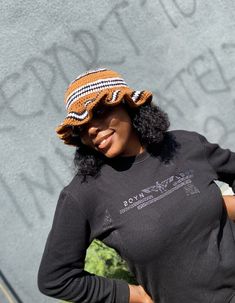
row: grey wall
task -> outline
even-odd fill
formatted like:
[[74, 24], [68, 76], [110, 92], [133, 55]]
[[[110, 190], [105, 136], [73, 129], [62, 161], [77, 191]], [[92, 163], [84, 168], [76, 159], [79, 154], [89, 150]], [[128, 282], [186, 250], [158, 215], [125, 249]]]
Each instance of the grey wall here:
[[64, 145], [57, 139], [54, 129], [61, 122], [65, 115], [63, 95], [68, 83], [85, 70], [100, 67], [110, 67], [121, 73], [128, 84], [135, 89], [149, 89], [155, 92], [155, 102], [168, 112], [171, 120], [171, 128], [182, 128], [201, 132], [211, 141], [217, 141], [223, 146], [235, 150], [235, 67], [235, 2], [231, 0], [155, 0], [85, 1], [7, 0], [0, 3], [0, 42], [0, 131], [1, 143], [0, 156], [1, 231], [0, 262], [0, 302], [48, 302], [55, 301], [40, 294], [36, 285], [36, 275], [42, 252], [51, 223], [59, 191], [73, 177], [72, 164], [73, 148]]

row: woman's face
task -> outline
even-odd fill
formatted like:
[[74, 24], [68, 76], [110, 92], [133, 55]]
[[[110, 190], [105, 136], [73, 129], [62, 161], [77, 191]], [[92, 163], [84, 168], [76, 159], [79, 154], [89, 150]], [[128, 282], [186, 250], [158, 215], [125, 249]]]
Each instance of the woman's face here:
[[136, 155], [140, 153], [144, 150], [140, 143], [139, 139], [133, 128], [130, 117], [125, 109], [124, 105], [120, 104], [120, 105], [114, 107], [102, 105], [95, 108], [94, 113], [92, 120], [83, 126], [80, 135], [82, 143], [94, 149], [109, 158], [119, 156], [123, 157]]

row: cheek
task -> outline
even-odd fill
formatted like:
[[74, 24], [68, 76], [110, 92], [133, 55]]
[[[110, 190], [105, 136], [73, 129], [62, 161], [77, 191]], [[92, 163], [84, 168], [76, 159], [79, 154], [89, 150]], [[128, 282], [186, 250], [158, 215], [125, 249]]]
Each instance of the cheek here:
[[117, 119], [113, 119], [110, 124], [110, 128], [114, 128], [119, 136], [123, 139], [128, 138], [131, 134], [133, 129], [132, 126], [131, 121], [126, 120], [122, 121], [121, 121]]
[[128, 130], [132, 128], [132, 123], [129, 117], [130, 116], [124, 115], [126, 116], [122, 115], [120, 117], [116, 117], [114, 116], [109, 119], [108, 118], [106, 122], [107, 127], [112, 128], [114, 128], [118, 130], [121, 130], [130, 131]]

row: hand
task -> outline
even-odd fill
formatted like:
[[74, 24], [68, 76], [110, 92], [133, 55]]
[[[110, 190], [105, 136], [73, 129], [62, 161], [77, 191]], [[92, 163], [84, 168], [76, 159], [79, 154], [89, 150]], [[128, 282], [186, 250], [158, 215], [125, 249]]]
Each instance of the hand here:
[[224, 202], [227, 209], [228, 215], [229, 216], [231, 220], [235, 221], [235, 195], [223, 195]]
[[130, 293], [130, 298], [129, 303], [154, 303], [150, 296], [148, 295], [142, 286], [138, 285], [129, 285]]

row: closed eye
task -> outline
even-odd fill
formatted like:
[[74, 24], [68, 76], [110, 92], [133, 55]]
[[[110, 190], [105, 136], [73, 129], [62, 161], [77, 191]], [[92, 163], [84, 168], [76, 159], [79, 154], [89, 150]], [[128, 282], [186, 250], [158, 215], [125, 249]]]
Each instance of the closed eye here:
[[93, 110], [93, 118], [99, 118], [103, 117], [109, 113], [111, 108], [107, 106], [97, 106], [99, 107], [95, 107]]

